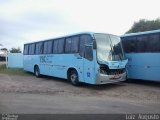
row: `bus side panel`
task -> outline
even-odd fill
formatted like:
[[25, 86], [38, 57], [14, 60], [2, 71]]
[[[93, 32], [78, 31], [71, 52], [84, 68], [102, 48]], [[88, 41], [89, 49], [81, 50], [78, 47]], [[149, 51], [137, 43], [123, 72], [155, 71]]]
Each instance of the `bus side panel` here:
[[160, 53], [133, 53], [129, 54], [126, 54], [126, 59], [127, 57], [129, 61], [127, 65], [128, 78], [134, 79], [151, 80], [156, 81], [160, 81]]
[[45, 75], [56, 77], [63, 78], [67, 79], [67, 71], [69, 68], [73, 68], [77, 70], [79, 76], [79, 80], [82, 82], [84, 82], [83, 75], [83, 58], [79, 59], [78, 60], [77, 55], [73, 54], [53, 54], [48, 55], [24, 55], [24, 70], [32, 72], [34, 72], [34, 66], [37, 64], [40, 70], [40, 74]]
[[83, 81], [83, 72], [82, 74], [83, 66], [83, 59], [78, 59], [76, 55], [77, 54], [55, 54], [53, 60], [53, 76], [57, 77], [66, 78], [67, 80], [67, 72], [69, 68], [73, 68], [76, 69], [77, 73], [78, 72], [80, 82], [81, 81]]
[[66, 75], [67, 67], [68, 65], [66, 64], [70, 61], [67, 59], [63, 59], [67, 57], [66, 56], [61, 54], [54, 54], [53, 61], [53, 65], [52, 76], [63, 78], [67, 79], [67, 73]]
[[79, 77], [79, 79], [83, 81], [83, 75], [82, 70], [83, 66], [82, 62], [83, 64], [83, 59], [77, 59], [77, 57], [73, 54], [54, 54], [49, 55], [45, 55], [39, 56], [43, 59], [41, 61], [40, 59], [39, 67], [40, 65], [40, 70], [41, 74], [51, 76], [62, 78], [68, 79], [67, 78], [67, 70], [70, 68], [75, 68], [77, 70]]
[[52, 74], [53, 68], [53, 55], [49, 54], [45, 54], [47, 55], [39, 55], [36, 60], [37, 60], [37, 65], [38, 65], [40, 69], [40, 73], [44, 75], [53, 76], [53, 72]]

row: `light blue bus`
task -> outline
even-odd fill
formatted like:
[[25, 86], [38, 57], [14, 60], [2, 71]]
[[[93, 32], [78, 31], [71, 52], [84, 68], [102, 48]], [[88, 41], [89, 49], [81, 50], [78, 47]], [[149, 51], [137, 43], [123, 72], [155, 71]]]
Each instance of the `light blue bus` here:
[[124, 48], [126, 58], [128, 58], [128, 62], [127, 66], [128, 76], [129, 79], [136, 79], [154, 81], [160, 81], [160, 28], [159, 30], [155, 30], [143, 32], [134, 33], [126, 34], [121, 37], [123, 46]]
[[92, 84], [104, 84], [117, 82], [126, 80], [126, 72], [125, 67], [127, 63], [127, 60], [125, 60], [122, 45], [119, 37], [114, 35], [108, 34], [88, 32], [83, 32], [85, 33], [80, 33], [47, 40], [24, 44], [24, 70], [26, 71], [33, 72], [38, 78], [40, 75], [44, 75], [57, 77], [67, 79], [74, 85], [78, 85], [82, 82]]

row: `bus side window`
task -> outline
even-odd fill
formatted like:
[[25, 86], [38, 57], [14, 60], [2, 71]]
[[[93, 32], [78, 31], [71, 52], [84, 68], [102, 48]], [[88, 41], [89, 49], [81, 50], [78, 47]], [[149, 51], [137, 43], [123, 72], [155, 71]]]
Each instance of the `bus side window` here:
[[153, 34], [149, 35], [149, 41], [150, 39], [148, 46], [149, 46], [148, 49], [149, 47], [148, 51], [151, 52], [159, 52], [160, 46], [160, 40], [159, 36], [160, 38], [159, 34]]
[[46, 54], [51, 54], [52, 52], [52, 41], [51, 40], [49, 41], [45, 41], [44, 44], [44, 48], [43, 53]]
[[160, 32], [159, 34], [159, 40], [158, 45], [159, 43], [158, 50], [160, 53]]
[[72, 39], [70, 38], [66, 38], [65, 49], [65, 53], [71, 53], [71, 47]]
[[53, 53], [56, 53], [54, 54], [58, 53], [58, 40], [54, 40], [53, 43]]
[[43, 42], [38, 42], [37, 44], [36, 42], [36, 47], [35, 54], [42, 54], [43, 52]]
[[52, 48], [53, 42], [52, 44], [53, 40], [52, 42], [51, 40], [47, 42], [47, 47], [48, 45], [47, 52], [49, 54], [53, 53], [52, 52]]
[[124, 44], [124, 49], [126, 53], [130, 53], [130, 41], [126, 38], [125, 37]]
[[137, 41], [139, 41], [138, 44], [138, 48], [137, 46], [138, 50], [138, 53], [142, 53], [147, 52], [147, 48], [148, 36], [142, 35], [141, 36], [137, 36]]
[[28, 53], [29, 45], [24, 45], [24, 53], [23, 51], [24, 55], [28, 55]]
[[[90, 48], [86, 47], [85, 46], [85, 45], [90, 44], [92, 43], [92, 39], [90, 35], [81, 35], [80, 38], [80, 51], [79, 49], [80, 56], [84, 57], [88, 56], [86, 54], [88, 54], [88, 49]], [[85, 52], [85, 50], [87, 50], [86, 53]]]
[[64, 53], [64, 39], [60, 39], [59, 38], [58, 43], [57, 53]]
[[46, 40], [44, 43], [43, 53], [46, 54], [47, 54], [48, 44]]
[[78, 45], [79, 43], [79, 37], [77, 36], [73, 36], [75, 37], [72, 37], [71, 50], [72, 53], [78, 53], [79, 49]]
[[35, 43], [33, 43], [29, 45], [29, 55], [31, 55], [35, 54]]
[[124, 39], [125, 41], [125, 52], [128, 53], [135, 53], [136, 51], [136, 44], [137, 46], [136, 41], [136, 37], [129, 37]]

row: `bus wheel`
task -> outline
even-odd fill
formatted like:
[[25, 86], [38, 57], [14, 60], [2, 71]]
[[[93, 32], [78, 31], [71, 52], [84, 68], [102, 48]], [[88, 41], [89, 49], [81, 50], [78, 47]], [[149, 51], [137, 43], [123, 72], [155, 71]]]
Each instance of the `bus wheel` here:
[[78, 78], [78, 74], [76, 70], [71, 70], [69, 77], [69, 79], [72, 84], [72, 85], [77, 86], [81, 85], [80, 84]]
[[38, 66], [35, 66], [34, 71], [34, 73], [36, 77], [40, 77], [40, 71]]

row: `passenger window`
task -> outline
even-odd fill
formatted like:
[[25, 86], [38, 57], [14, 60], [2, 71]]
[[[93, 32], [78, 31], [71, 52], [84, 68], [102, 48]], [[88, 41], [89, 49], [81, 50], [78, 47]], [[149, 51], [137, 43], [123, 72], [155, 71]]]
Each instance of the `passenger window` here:
[[58, 40], [54, 40], [53, 49], [53, 53], [58, 53]]
[[131, 53], [135, 53], [136, 51], [136, 44], [137, 46], [136, 41], [136, 37], [132, 37], [130, 38], [129, 47], [129, 52]]
[[91, 44], [92, 43], [92, 39], [90, 35], [81, 35], [80, 38], [80, 48], [79, 52], [82, 57], [84, 57], [84, 52], [86, 43], [87, 44]]
[[44, 46], [43, 53], [46, 54], [47, 52], [47, 47], [48, 49], [47, 42], [44, 42]]
[[150, 52], [160, 52], [160, 41], [159, 34], [151, 34], [153, 35], [149, 35], [148, 47], [147, 45], [147, 47]]
[[65, 53], [71, 53], [71, 40], [72, 42], [71, 38], [67, 38], [66, 40], [65, 49]]
[[35, 52], [35, 43], [31, 44], [29, 46], [29, 55], [33, 55]]
[[136, 41], [136, 37], [130, 37], [126, 38], [122, 38], [122, 42], [124, 49], [125, 52], [128, 53], [135, 53], [136, 51], [136, 45], [137, 45]]
[[47, 53], [49, 54], [53, 53], [52, 52], [53, 41], [48, 41], [47, 44], [48, 49], [47, 47]]
[[138, 53], [153, 52], [160, 52], [160, 36], [158, 32], [158, 34], [156, 33], [148, 35], [139, 35], [135, 37], [135, 36], [124, 38], [122, 38], [122, 42], [125, 52], [128, 53], [134, 52]]
[[63, 53], [64, 51], [64, 39], [59, 39], [58, 42], [58, 48], [56, 49], [58, 49], [57, 53]]
[[52, 41], [45, 41], [44, 44], [44, 48], [43, 53], [46, 54], [51, 54], [52, 52]]
[[36, 49], [35, 54], [42, 54], [43, 52], [43, 42], [39, 42], [37, 43], [36, 44]]
[[24, 45], [24, 55], [27, 55], [28, 53], [29, 45]]
[[147, 47], [148, 37], [149, 36], [145, 36], [141, 35], [143, 36], [138, 36], [137, 39], [137, 49], [138, 51], [136, 52], [140, 53], [147, 52], [146, 45]]
[[79, 37], [77, 36], [73, 37], [72, 37], [71, 50], [72, 53], [78, 53], [79, 45]]

